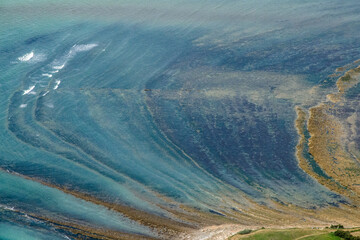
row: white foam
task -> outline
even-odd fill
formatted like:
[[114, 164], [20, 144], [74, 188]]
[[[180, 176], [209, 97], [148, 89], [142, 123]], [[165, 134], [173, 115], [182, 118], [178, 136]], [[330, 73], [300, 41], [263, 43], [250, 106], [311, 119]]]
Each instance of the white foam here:
[[61, 82], [60, 80], [56, 80], [56, 84], [53, 89], [56, 90], [59, 86]]
[[6, 210], [15, 211], [15, 208], [13, 207], [9, 207], [5, 205], [2, 205], [1, 203], [0, 207]]
[[25, 90], [24, 90], [23, 96], [24, 95], [31, 93], [32, 91], [35, 87], [35, 85], [31, 86], [29, 89]]
[[27, 107], [27, 104], [22, 104], [18, 107], [23, 108]]
[[19, 61], [24, 62], [28, 61], [34, 57], [34, 53], [33, 51], [29, 53], [28, 53], [23, 56], [18, 58]]
[[98, 46], [98, 44], [93, 43], [91, 44], [82, 44], [78, 45], [76, 44], [71, 48], [76, 52], [88, 51], [91, 50], [93, 48]]
[[60, 71], [58, 70], [56, 70], [54, 71], [50, 71], [50, 73], [54, 73], [52, 74], [57, 73]]
[[45, 60], [46, 60], [46, 55], [44, 54], [34, 54], [34, 55], [30, 62], [33, 63], [41, 62]]
[[42, 96], [46, 96], [49, 92], [50, 91], [46, 91]]
[[24, 216], [28, 222], [29, 221], [38, 223], [43, 222], [30, 216], [26, 214], [24, 214]]
[[64, 62], [64, 64], [56, 66], [53, 66], [53, 70], [54, 69], [60, 70], [64, 68], [65, 64]]
[[58, 70], [60, 70], [64, 68], [68, 61], [74, 57], [77, 53], [82, 52], [88, 51], [98, 46], [98, 44], [92, 43], [90, 44], [82, 44], [76, 45], [78, 44], [73, 45], [67, 54], [61, 58], [54, 61], [53, 64], [53, 69]]
[[46, 76], [50, 78], [54, 75], [46, 73], [45, 73], [43, 74], [42, 75], [42, 76]]

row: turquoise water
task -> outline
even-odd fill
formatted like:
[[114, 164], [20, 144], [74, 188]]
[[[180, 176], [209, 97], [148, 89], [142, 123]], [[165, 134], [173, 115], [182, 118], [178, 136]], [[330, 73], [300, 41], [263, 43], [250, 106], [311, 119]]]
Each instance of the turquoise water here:
[[[270, 206], [271, 200], [294, 204], [308, 209], [336, 205], [347, 200], [322, 186], [298, 167], [294, 152], [298, 137], [294, 126], [295, 106], [311, 106], [324, 99], [322, 92], [311, 94], [310, 89], [315, 86], [325, 89], [335, 82], [327, 77], [336, 68], [359, 59], [360, 5], [357, 1], [292, 1], [278, 0], [256, 1], [164, 1], [52, 1], [48, 0], [22, 1], [1, 0], [0, 5], [0, 197], [0, 239], [7, 239], [61, 239], [72, 238], [71, 234], [60, 231], [45, 221], [26, 219], [29, 214], [118, 231], [156, 237], [157, 232], [107, 208], [80, 199], [49, 186], [54, 186], [90, 195], [107, 202], [122, 204], [146, 212], [178, 221], [178, 217], [165, 209], [180, 204], [193, 207], [204, 212], [220, 212], [225, 215], [236, 201], [241, 209], [253, 206], [247, 199]], [[47, 182], [49, 187], [38, 182]]]

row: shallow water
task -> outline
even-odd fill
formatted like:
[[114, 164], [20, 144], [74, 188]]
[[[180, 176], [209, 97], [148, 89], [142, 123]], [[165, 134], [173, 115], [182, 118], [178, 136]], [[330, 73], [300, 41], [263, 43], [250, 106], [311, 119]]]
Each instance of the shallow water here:
[[[36, 227], [21, 219], [28, 214], [124, 232], [156, 237], [157, 232], [105, 207], [72, 196], [60, 189], [84, 193], [106, 202], [122, 204], [146, 212], [178, 221], [178, 216], [165, 209], [180, 205], [192, 207], [201, 212], [225, 215], [235, 200], [244, 209], [252, 206], [249, 200], [270, 206], [272, 201], [297, 205], [306, 208], [315, 208], [338, 204], [347, 201], [345, 197], [331, 191], [306, 174], [298, 165], [295, 153], [298, 137], [294, 124], [296, 117], [295, 106], [310, 107], [325, 99], [323, 92], [333, 88], [335, 79], [328, 77], [336, 68], [359, 59], [360, 5], [358, 1], [291, 1], [279, 0], [257, 1], [154, 1], [71, 1], [29, 0], [18, 1], [2, 0], [0, 4], [0, 168], [0, 233], [0, 237], [16, 236], [8, 239], [43, 239], [49, 233], [53, 239], [64, 239], [67, 232], [62, 232], [45, 222]], [[311, 88], [319, 86], [319, 91], [313, 95]], [[11, 214], [9, 208], [14, 208], [18, 212]]]

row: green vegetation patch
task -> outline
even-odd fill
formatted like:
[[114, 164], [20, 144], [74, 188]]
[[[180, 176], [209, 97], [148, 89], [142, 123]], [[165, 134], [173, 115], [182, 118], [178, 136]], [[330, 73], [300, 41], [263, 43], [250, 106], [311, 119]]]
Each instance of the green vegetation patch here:
[[267, 230], [262, 230], [254, 231], [249, 235], [244, 235], [239, 233], [229, 238], [231, 240], [241, 239], [252, 240], [301, 240], [341, 240], [340, 237], [334, 235], [334, 233], [329, 233], [328, 230], [310, 229], [297, 229], [275, 230], [271, 230], [265, 229]]
[[239, 232], [238, 233], [238, 234], [243, 235], [248, 234], [252, 232], [252, 230], [248, 229], [244, 229], [246, 230], [243, 230]]
[[330, 228], [333, 229], [344, 229], [344, 226], [340, 224], [336, 225], [331, 225]]
[[301, 238], [298, 240], [341, 240], [341, 238], [336, 236], [332, 233], [326, 233], [328, 234], [315, 235]]
[[351, 75], [347, 73], [348, 74], [346, 74], [342, 77], [341, 78], [342, 81], [349, 81], [351, 79]]
[[349, 231], [337, 230], [334, 234], [334, 235], [346, 240], [360, 240], [360, 237], [356, 236], [353, 236]]

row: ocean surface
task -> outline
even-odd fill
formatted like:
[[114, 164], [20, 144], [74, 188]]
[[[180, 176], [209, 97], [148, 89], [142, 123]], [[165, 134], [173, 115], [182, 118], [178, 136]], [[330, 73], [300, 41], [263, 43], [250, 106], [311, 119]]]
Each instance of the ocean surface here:
[[[307, 110], [326, 100], [326, 95], [335, 90], [337, 78], [331, 76], [337, 68], [360, 59], [360, 2], [356, 0], [298, 0], [200, 0], [196, 1], [184, 0], [101, 0], [0, 0], [0, 239], [117, 239], [117, 235], [126, 238], [171, 238], [158, 229], [167, 228], [162, 221], [183, 224], [185, 229], [195, 229], [202, 226], [242, 220], [241, 214], [258, 206], [275, 210], [280, 205], [314, 210], [353, 204], [347, 196], [327, 186], [300, 167], [295, 151], [300, 138], [295, 123], [297, 117], [296, 106]], [[105, 231], [112, 231], [114, 235], [104, 238]]]

